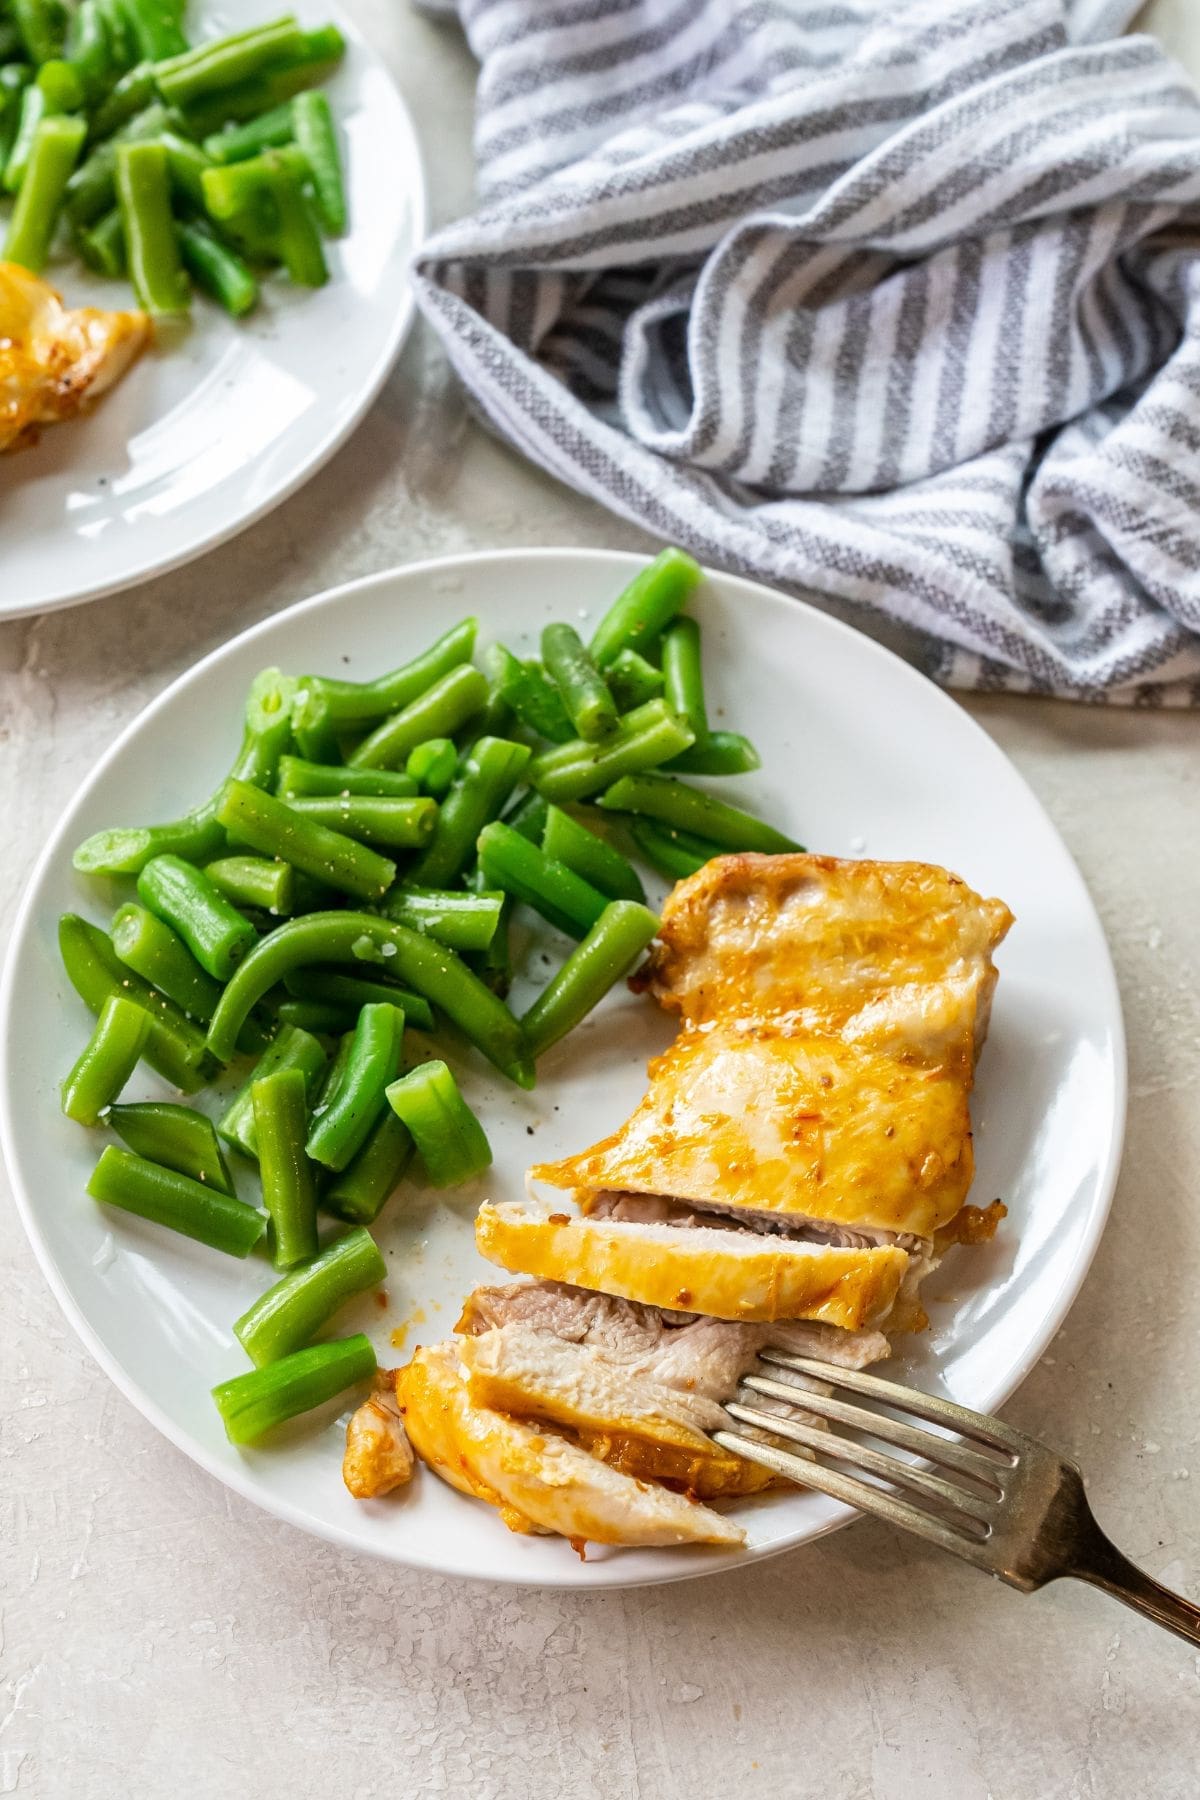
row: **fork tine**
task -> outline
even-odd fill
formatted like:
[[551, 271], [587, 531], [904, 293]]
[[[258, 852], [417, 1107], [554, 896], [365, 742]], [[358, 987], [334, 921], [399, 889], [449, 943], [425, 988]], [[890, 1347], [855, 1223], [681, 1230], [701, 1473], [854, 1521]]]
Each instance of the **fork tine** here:
[[1011, 1456], [1037, 1447], [1027, 1436], [994, 1417], [987, 1417], [955, 1403], [879, 1377], [822, 1363], [815, 1360], [768, 1348], [761, 1352], [760, 1361], [794, 1370], [805, 1375], [881, 1401], [992, 1447]]
[[736, 1433], [717, 1431], [712, 1434], [713, 1441], [723, 1448], [767, 1468], [804, 1487], [816, 1489], [861, 1511], [870, 1513], [890, 1524], [907, 1530], [985, 1569], [991, 1565], [983, 1541], [955, 1529], [953, 1525], [898, 1497], [890, 1495], [868, 1483], [827, 1468], [816, 1462], [765, 1446]]
[[874, 1450], [867, 1446], [818, 1427], [732, 1402], [726, 1402], [725, 1411], [740, 1422], [751, 1424], [809, 1448], [836, 1461], [852, 1464], [894, 1484], [909, 1488], [986, 1523], [992, 1502], [925, 1471]]
[[[751, 1375], [743, 1377], [743, 1386], [784, 1400], [799, 1408], [908, 1450], [914, 1454], [984, 1481], [999, 1493], [998, 1477], [1004, 1465], [966, 1446], [827, 1395]], [[823, 1365], [811, 1362], [803, 1373], [822, 1369]]]

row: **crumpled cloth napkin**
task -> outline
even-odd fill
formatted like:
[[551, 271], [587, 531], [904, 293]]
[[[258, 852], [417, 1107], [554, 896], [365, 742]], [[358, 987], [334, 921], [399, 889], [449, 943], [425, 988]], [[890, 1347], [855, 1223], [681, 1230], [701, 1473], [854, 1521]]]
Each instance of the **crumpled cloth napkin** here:
[[1182, 70], [1147, 36], [1121, 37], [1136, 0], [459, 0], [458, 11], [480, 65], [476, 129], [480, 210], [429, 239], [414, 264], [418, 297], [469, 391], [497, 430], [562, 481], [714, 564], [915, 628], [927, 646], [929, 671], [946, 684], [1152, 704], [1200, 704], [1200, 98]]

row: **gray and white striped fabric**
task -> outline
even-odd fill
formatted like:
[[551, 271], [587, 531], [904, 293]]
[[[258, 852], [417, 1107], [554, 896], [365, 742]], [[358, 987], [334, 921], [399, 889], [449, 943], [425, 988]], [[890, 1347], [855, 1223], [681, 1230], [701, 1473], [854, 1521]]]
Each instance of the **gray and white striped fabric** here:
[[949, 684], [1155, 704], [1200, 704], [1200, 96], [1149, 37], [1118, 37], [1136, 6], [1122, 0], [460, 0], [459, 13], [481, 64], [476, 134], [481, 210], [430, 239], [416, 262], [417, 293], [465, 384], [498, 430], [563, 481], [715, 564], [913, 627], [928, 642], [930, 671]]

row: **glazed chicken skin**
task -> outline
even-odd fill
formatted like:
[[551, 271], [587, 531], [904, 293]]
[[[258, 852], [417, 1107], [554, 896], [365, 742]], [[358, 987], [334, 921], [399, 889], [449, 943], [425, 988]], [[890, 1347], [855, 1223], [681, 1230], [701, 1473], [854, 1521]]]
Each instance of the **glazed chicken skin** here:
[[109, 312], [92, 308], [68, 309], [54, 288], [18, 264], [0, 261], [0, 452], [30, 447], [41, 426], [71, 418], [100, 397], [120, 379], [150, 340], [152, 328], [148, 316], [140, 312]]

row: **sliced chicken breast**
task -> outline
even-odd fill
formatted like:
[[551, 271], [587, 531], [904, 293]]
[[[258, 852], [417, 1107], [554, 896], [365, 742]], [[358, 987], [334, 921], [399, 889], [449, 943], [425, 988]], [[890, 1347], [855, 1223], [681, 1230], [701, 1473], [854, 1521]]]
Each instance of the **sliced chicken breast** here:
[[348, 1423], [346, 1446], [343, 1462], [343, 1480], [351, 1494], [362, 1499], [381, 1497], [412, 1481], [415, 1463], [395, 1394], [395, 1370], [377, 1370], [372, 1394], [354, 1413]]
[[0, 261], [0, 451], [24, 448], [34, 442], [39, 427], [72, 417], [114, 385], [150, 341], [153, 326], [143, 312], [108, 312], [90, 308], [68, 309], [54, 288], [18, 264]]

